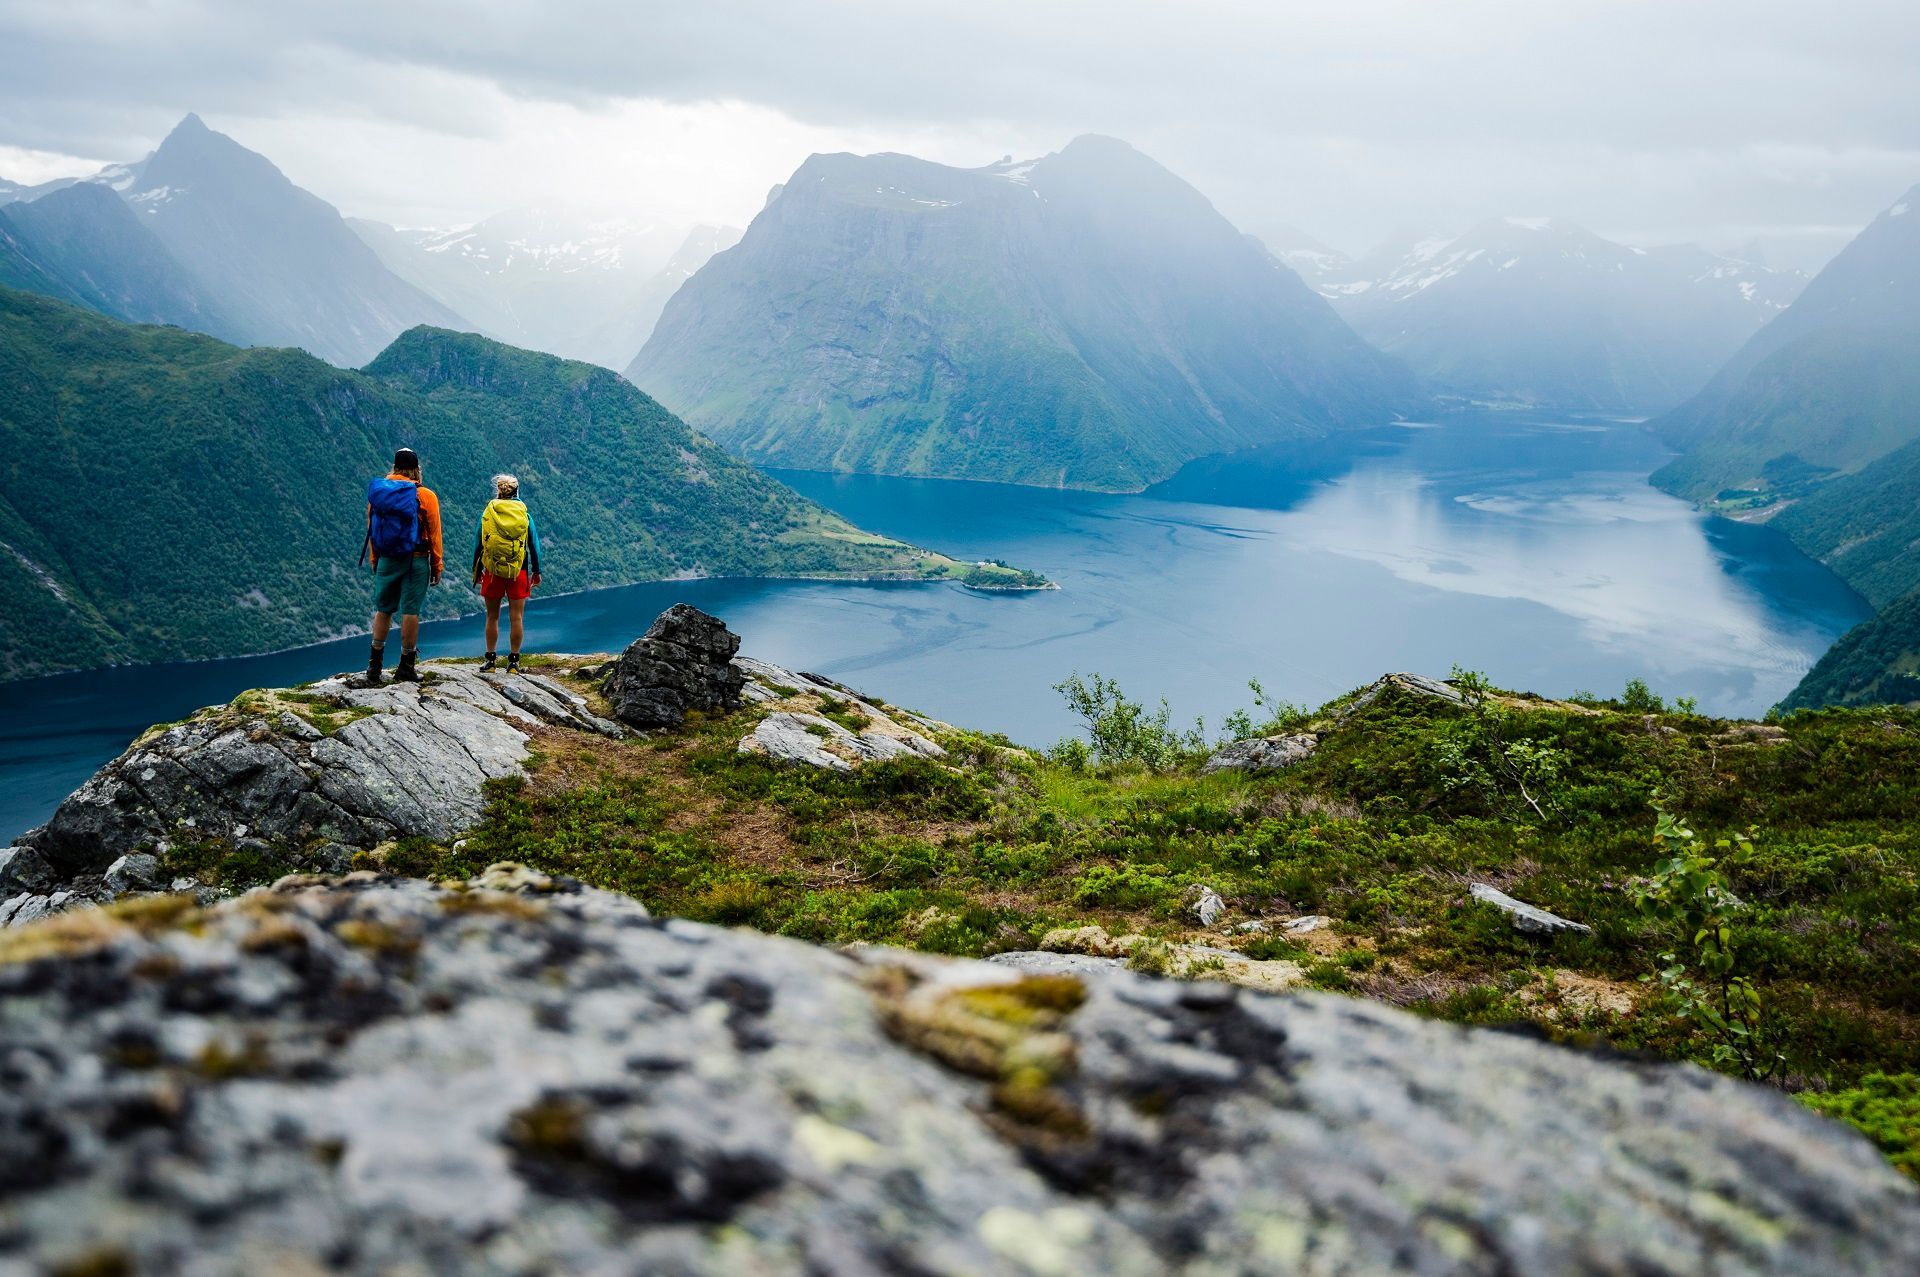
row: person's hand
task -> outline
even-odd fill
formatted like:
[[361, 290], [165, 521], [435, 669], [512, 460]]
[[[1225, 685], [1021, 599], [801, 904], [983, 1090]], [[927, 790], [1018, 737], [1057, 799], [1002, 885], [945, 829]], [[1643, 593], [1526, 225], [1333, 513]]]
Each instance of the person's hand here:
[[441, 571], [435, 570], [430, 573], [430, 587], [438, 587], [441, 582]]
[[483, 584], [483, 577], [482, 573], [476, 571], [473, 575], [472, 580], [473, 587], [480, 588]]
[[532, 574], [530, 578], [530, 585], [537, 588], [541, 582], [541, 576], [538, 574]]

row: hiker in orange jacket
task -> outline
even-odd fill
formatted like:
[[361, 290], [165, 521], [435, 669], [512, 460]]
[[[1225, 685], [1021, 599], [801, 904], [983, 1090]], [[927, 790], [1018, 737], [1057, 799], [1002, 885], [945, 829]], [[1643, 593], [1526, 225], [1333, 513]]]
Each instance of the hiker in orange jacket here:
[[381, 681], [385, 645], [394, 612], [401, 614], [402, 653], [393, 680], [419, 682], [416, 666], [418, 627], [427, 589], [439, 584], [444, 563], [440, 509], [436, 494], [422, 484], [420, 459], [413, 449], [403, 447], [396, 452], [391, 473], [370, 483], [364, 558], [370, 558], [375, 575], [375, 605], [367, 683], [375, 686]]

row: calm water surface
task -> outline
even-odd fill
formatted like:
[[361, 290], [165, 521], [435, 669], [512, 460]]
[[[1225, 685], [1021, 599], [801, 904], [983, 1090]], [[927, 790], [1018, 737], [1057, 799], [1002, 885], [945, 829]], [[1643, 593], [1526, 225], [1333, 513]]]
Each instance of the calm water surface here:
[[[1181, 720], [1218, 717], [1245, 702], [1249, 676], [1283, 698], [1318, 703], [1393, 669], [1445, 675], [1455, 663], [1486, 671], [1499, 684], [1551, 694], [1618, 691], [1631, 676], [1722, 714], [1758, 714], [1781, 697], [1834, 638], [1870, 612], [1838, 579], [1768, 529], [1706, 520], [1644, 482], [1666, 454], [1636, 425], [1539, 420], [1501, 414], [1377, 431], [1332, 447], [1284, 449], [1200, 462], [1143, 496], [1109, 496], [954, 482], [780, 473], [791, 485], [869, 528], [970, 557], [994, 557], [1048, 573], [1061, 591], [995, 596], [951, 586], [739, 581], [650, 584], [535, 602], [528, 614], [528, 650], [616, 651], [672, 602], [685, 601], [724, 617], [754, 655], [829, 676], [950, 720], [1043, 744], [1073, 728], [1051, 685], [1073, 671], [1111, 674], [1134, 696], [1166, 697]], [[0, 686], [0, 840], [30, 827], [140, 730], [254, 686], [301, 682], [362, 664], [366, 641], [358, 638], [266, 657], [85, 673]], [[422, 627], [425, 655], [476, 653], [478, 622], [452, 620]]]

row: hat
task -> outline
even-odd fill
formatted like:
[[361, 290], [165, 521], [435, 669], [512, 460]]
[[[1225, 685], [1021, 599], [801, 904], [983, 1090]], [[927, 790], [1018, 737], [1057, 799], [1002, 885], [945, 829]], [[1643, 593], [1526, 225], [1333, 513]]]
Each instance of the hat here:
[[421, 466], [418, 455], [413, 449], [402, 447], [395, 452], [393, 462], [393, 468], [397, 470], [412, 469], [417, 469]]

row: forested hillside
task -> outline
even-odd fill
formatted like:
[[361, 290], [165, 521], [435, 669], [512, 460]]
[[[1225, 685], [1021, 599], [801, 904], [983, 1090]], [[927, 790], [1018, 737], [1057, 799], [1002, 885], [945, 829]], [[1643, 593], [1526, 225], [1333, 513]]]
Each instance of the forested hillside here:
[[612, 372], [438, 329], [409, 331], [363, 373], [342, 371], [298, 350], [237, 348], [180, 329], [130, 326], [45, 298], [0, 290], [0, 597], [0, 678], [123, 662], [232, 655], [310, 642], [365, 626], [369, 599], [366, 573], [357, 567], [366, 483], [402, 444], [418, 448], [446, 513], [450, 580], [431, 597], [430, 613], [447, 616], [473, 604], [462, 582], [474, 527], [494, 471], [516, 471], [539, 518], [548, 555], [546, 590], [563, 591], [682, 575], [860, 574], [957, 577], [964, 566], [861, 531], [721, 451]]

